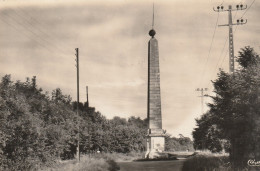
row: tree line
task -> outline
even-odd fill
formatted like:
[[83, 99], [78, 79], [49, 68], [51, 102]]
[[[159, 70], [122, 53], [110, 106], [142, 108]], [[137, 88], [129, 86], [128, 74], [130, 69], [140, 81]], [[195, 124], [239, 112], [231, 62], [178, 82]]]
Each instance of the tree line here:
[[208, 149], [214, 152], [219, 152], [223, 150], [229, 152], [231, 164], [233, 168], [243, 168], [247, 166], [247, 161], [250, 159], [260, 160], [260, 91], [260, 58], [253, 48], [248, 46], [241, 49], [236, 60], [239, 65], [238, 69], [231, 73], [227, 73], [222, 70], [221, 69], [216, 80], [212, 82], [214, 87], [214, 95], [209, 97], [212, 97], [212, 102], [208, 104], [209, 110], [198, 119], [196, 119], [197, 127], [193, 130], [194, 145], [196, 149]]
[[[108, 119], [93, 107], [89, 107], [87, 103], [79, 103], [79, 115], [75, 114], [77, 103], [72, 101], [72, 97], [63, 94], [61, 89], [57, 88], [50, 93], [43, 91], [37, 84], [36, 77], [27, 78], [25, 82], [19, 81], [13, 82], [10, 75], [5, 75], [2, 79], [0, 85], [0, 170], [33, 170], [43, 166], [52, 165], [58, 159], [66, 160], [74, 158], [76, 153], [79, 133], [79, 142], [81, 154], [87, 154], [94, 153], [98, 151], [107, 153], [116, 152], [120, 153], [139, 152], [145, 151], [146, 139], [148, 124], [148, 120], [133, 116], [127, 119], [118, 117], [112, 119]], [[174, 138], [169, 135], [166, 139], [166, 150], [185, 150], [190, 148], [191, 140]], [[187, 141], [189, 145], [186, 145]]]

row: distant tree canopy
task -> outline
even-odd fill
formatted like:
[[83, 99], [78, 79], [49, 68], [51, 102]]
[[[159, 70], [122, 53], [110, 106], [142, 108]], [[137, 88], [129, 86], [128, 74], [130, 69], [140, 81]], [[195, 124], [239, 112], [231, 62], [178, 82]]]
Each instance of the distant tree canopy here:
[[172, 137], [168, 135], [167, 137], [166, 135], [165, 142], [165, 150], [168, 151], [194, 151], [193, 144], [193, 143], [189, 137], [187, 137], [181, 136], [180, 138]]
[[256, 161], [260, 161], [260, 107], [260, 58], [251, 47], [244, 47], [239, 53], [237, 60], [240, 66], [238, 70], [231, 74], [220, 71], [217, 78], [213, 83], [215, 96], [212, 96], [213, 102], [209, 104], [210, 110], [199, 119], [196, 119], [197, 125], [193, 132], [194, 144], [195, 148], [200, 149], [207, 148], [214, 152], [220, 151], [224, 148], [230, 153], [230, 157], [233, 167], [238, 167], [242, 168], [246, 166], [246, 162], [250, 159], [256, 159]]
[[61, 89], [57, 88], [50, 93], [43, 93], [41, 88], [37, 88], [36, 77], [31, 78], [26, 78], [26, 82], [17, 81], [12, 83], [10, 74], [2, 78], [0, 85], [0, 170], [31, 170], [35, 169], [39, 166], [52, 164], [57, 158], [66, 159], [74, 158], [76, 153], [78, 129], [78, 123], [80, 130], [80, 149], [81, 153], [92, 153], [97, 151], [106, 152], [115, 152], [126, 153], [132, 151], [145, 151], [145, 135], [147, 131], [147, 119], [143, 120], [137, 117], [130, 117], [128, 120], [120, 117], [115, 117], [112, 119], [107, 119], [93, 108], [81, 103], [79, 105], [79, 115], [76, 115], [76, 102], [71, 102], [71, 97], [63, 94]]
[[[126, 153], [134, 151], [142, 152], [146, 150], [146, 137], [148, 125], [148, 120], [133, 116], [127, 119], [118, 117], [117, 116], [112, 119], [108, 119], [99, 112], [95, 111], [95, 107], [90, 107], [85, 103], [79, 103], [79, 115], [76, 114], [77, 103], [72, 101], [71, 97], [63, 94], [62, 90], [58, 88], [54, 90], [49, 95], [48, 91], [44, 93], [42, 89], [38, 87], [36, 77], [31, 78], [26, 78], [25, 82], [19, 81], [13, 82], [10, 75], [5, 75], [0, 82], [0, 170], [34, 170], [39, 167], [53, 164], [58, 159], [71, 159], [75, 157], [78, 140], [78, 126], [79, 124], [80, 146], [80, 150], [81, 154], [93, 153], [98, 151], [105, 152], [113, 152]], [[180, 139], [166, 137], [167, 141], [166, 150], [174, 151], [191, 149], [191, 140], [186, 138]]]
[[58, 156], [65, 156], [64, 152], [72, 149], [75, 145], [76, 140], [74, 137], [77, 132], [74, 125], [77, 117], [71, 109], [70, 105], [69, 105], [71, 98], [63, 95], [60, 89], [53, 90], [51, 98], [47, 93], [43, 94], [41, 89], [37, 88], [36, 77], [34, 77], [30, 80], [28, 77], [25, 82], [18, 81], [13, 83], [10, 75], [7, 75], [2, 78], [0, 85], [0, 130], [1, 137], [0, 142], [0, 161], [2, 169], [1, 170], [6, 170], [7, 167], [11, 170], [32, 170], [35, 166], [50, 163]]

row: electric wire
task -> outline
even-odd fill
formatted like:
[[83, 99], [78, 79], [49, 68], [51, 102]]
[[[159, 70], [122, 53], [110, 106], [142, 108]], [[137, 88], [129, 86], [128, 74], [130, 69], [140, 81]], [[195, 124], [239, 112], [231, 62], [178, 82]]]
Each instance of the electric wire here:
[[[33, 39], [31, 38], [31, 34], [25, 33], [22, 34], [28, 38], [28, 39], [33, 40], [39, 45], [43, 48], [52, 53], [54, 52], [54, 51], [44, 44], [37, 39]], [[2, 21], [13, 28], [15, 30], [19, 32], [21, 32], [21, 30], [17, 27], [15, 25], [11, 24], [2, 18], [0, 18], [1, 22]], [[19, 22], [18, 24], [20, 25]]]
[[[36, 38], [35, 37], [39, 39], [35, 39], [30, 38], [30, 35], [28, 38], [29, 38], [32, 40], [41, 40], [42, 42], [40, 43], [38, 43], [45, 47], [51, 52], [54, 52], [54, 50], [50, 48], [48, 48], [50, 47], [45, 44], [47, 43], [48, 45], [48, 41], [47, 41], [38, 35], [31, 29], [30, 28], [25, 26], [19, 21], [15, 17], [8, 15], [8, 17], [14, 21], [22, 27], [33, 35], [34, 35], [34, 38]], [[21, 31], [20, 29], [19, 31]], [[44, 42], [46, 43], [43, 43]]]
[[[28, 17], [25, 17], [18, 13], [16, 10], [10, 9], [15, 15], [19, 17], [20, 18], [14, 19], [13, 16], [14, 18], [13, 14], [11, 18], [13, 18], [17, 23], [19, 22], [16, 20], [23, 20], [25, 23], [26, 24], [20, 23], [19, 24], [21, 25], [25, 28], [27, 29], [33, 34], [37, 37], [41, 39], [41, 40], [45, 42], [49, 45], [52, 45], [53, 48], [55, 48], [55, 50], [59, 50], [61, 52], [66, 55], [68, 55], [68, 53], [67, 53], [61, 49], [55, 44], [54, 45], [53, 41], [49, 41], [44, 38], [37, 33], [36, 30], [46, 37], [46, 38], [50, 38], [50, 36], [43, 31], [42, 30], [41, 28], [34, 26], [36, 25], [31, 24], [31, 22], [26, 18]], [[10, 15], [9, 16], [10, 18]]]
[[[57, 41], [54, 38], [54, 36], [49, 36], [51, 35], [43, 31], [43, 29], [32, 24], [30, 20], [27, 18], [29, 18], [39, 25], [43, 24], [37, 20], [30, 14], [19, 7], [17, 7], [18, 10], [12, 10], [20, 17], [25, 19], [23, 20], [26, 20], [29, 25], [33, 27], [38, 31], [43, 34], [43, 35], [49, 39], [54, 40], [52, 41], [47, 41], [51, 44], [52, 44], [59, 50], [65, 54], [66, 54], [68, 53], [63, 50], [65, 49], [69, 49], [68, 47], [60, 48], [60, 44], [58, 47], [57, 44], [54, 44], [53, 41]], [[23, 17], [21, 14], [22, 12], [24, 15]], [[18, 11], [20, 12], [20, 14], [17, 12]]]
[[[219, 65], [220, 66], [222, 67], [222, 65], [227, 54], [226, 52], [225, 54], [222, 58], [222, 56], [224, 52], [225, 46], [226, 48], [227, 41], [229, 36], [227, 36], [223, 47], [221, 51], [220, 56], [218, 58], [218, 62], [217, 62], [215, 67], [213, 71], [213, 73], [210, 78], [214, 78], [213, 77], [217, 71]], [[237, 10], [233, 18], [233, 21], [235, 19], [237, 15]], [[208, 88], [209, 86], [211, 82], [209, 82], [208, 84]], [[220, 62], [221, 60], [221, 64]], [[237, 26], [236, 27], [237, 29]]]
[[200, 86], [204, 78], [205, 72], [209, 59], [211, 52], [212, 47], [215, 36], [216, 31], [218, 23], [219, 17], [219, 13], [218, 13], [216, 22], [213, 34], [211, 41], [210, 47], [208, 53], [205, 64], [203, 70], [202, 76], [200, 82]]
[[242, 15], [241, 18], [247, 13], [252, 6], [254, 4], [255, 0], [253, 0], [249, 7], [248, 7]]

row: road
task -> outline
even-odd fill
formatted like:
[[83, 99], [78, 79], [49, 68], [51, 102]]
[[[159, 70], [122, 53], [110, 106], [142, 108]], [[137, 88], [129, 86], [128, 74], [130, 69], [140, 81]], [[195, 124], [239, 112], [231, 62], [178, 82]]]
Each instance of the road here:
[[134, 162], [122, 162], [118, 163], [120, 167], [120, 171], [181, 171], [181, 170], [183, 163], [186, 160], [173, 160], [171, 161], [152, 161]]

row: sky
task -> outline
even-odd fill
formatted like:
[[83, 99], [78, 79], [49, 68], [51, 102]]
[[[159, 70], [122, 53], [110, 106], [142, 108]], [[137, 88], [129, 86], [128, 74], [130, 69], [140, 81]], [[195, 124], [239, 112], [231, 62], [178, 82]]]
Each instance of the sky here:
[[[153, 1], [149, 0], [144, 1], [132, 0], [91, 0], [87, 1], [79, 0], [48, 0], [44, 1], [36, 0], [1, 0], [0, 5], [0, 77], [10, 73], [13, 81], [18, 80], [25, 81], [26, 77], [36, 76], [38, 85], [45, 91], [49, 92], [59, 87], [64, 93], [72, 96], [73, 100], [76, 100], [76, 81], [75, 48], [79, 48], [80, 90], [80, 101], [86, 102], [86, 86], [89, 87], [89, 103], [109, 119], [118, 116], [125, 118], [132, 116], [147, 118], [147, 67], [149, 32], [152, 22]], [[229, 5], [233, 5], [234, 10], [237, 4], [247, 5], [247, 10], [232, 11], [233, 22], [242, 17], [248, 21], [245, 25], [233, 26], [235, 56], [242, 47], [249, 46], [253, 47], [256, 52], [260, 53], [260, 25], [259, 21], [260, 13], [260, 2], [252, 0], [162, 0], [154, 2], [154, 28], [157, 33], [154, 37], [158, 40], [159, 48], [163, 129], [173, 136], [183, 135], [192, 138], [192, 131], [196, 125], [195, 118], [201, 117], [202, 111], [200, 92], [194, 90], [198, 88], [208, 88], [207, 94], [212, 94], [213, 89], [211, 81], [216, 79], [219, 67], [228, 72], [228, 27], [216, 27], [217, 24], [228, 24], [228, 12], [214, 12], [212, 8], [222, 4], [226, 10]], [[210, 102], [210, 98], [204, 97], [204, 112], [208, 109], [206, 103]]]

